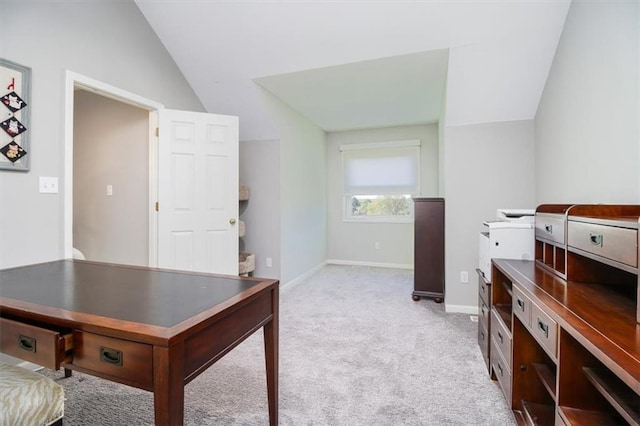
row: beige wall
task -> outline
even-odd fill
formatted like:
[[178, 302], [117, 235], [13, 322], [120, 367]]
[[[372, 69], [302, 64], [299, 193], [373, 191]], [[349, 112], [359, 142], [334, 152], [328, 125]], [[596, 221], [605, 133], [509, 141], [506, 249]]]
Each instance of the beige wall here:
[[[362, 223], [344, 222], [343, 217], [343, 188], [340, 145], [421, 139], [421, 184], [422, 196], [438, 196], [438, 125], [422, 125], [339, 132], [327, 133], [327, 194], [328, 216], [328, 249], [327, 258], [331, 262], [359, 263], [408, 268], [413, 268], [413, 223]], [[375, 243], [379, 243], [379, 249], [375, 248]]]
[[[80, 250], [88, 260], [148, 266], [149, 222], [148, 202], [149, 198], [149, 112], [141, 109], [85, 91], [80, 90], [75, 92], [74, 119], [74, 196], [73, 235], [74, 247]], [[108, 196], [106, 191], [107, 185], [112, 185], [113, 195]]]

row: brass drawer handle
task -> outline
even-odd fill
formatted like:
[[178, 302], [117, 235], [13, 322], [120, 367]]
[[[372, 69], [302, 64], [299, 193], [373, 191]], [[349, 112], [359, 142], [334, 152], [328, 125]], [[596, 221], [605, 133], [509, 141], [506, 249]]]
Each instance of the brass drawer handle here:
[[503, 337], [501, 333], [499, 331], [497, 334], [501, 344], [505, 343], [503, 341]]
[[497, 364], [497, 365], [499, 372], [500, 376], [503, 377], [504, 375], [503, 370], [500, 364]]
[[35, 338], [27, 337], [29, 336], [20, 335], [18, 341], [19, 347], [24, 350], [31, 352], [36, 352], [36, 340]]
[[544, 228], [547, 233], [551, 234], [553, 233], [552, 228], [553, 230], [553, 226], [551, 225], [545, 225]]
[[589, 236], [591, 244], [601, 247], [603, 246], [603, 235], [601, 234], [596, 234], [590, 233]]
[[100, 347], [100, 359], [105, 362], [118, 366], [122, 366], [123, 355], [121, 351], [114, 349], [104, 347]]
[[537, 319], [538, 327], [544, 334], [546, 338], [550, 337], [548, 336], [549, 326], [543, 322], [540, 318]]
[[516, 300], [517, 305], [520, 309], [523, 313], [525, 309], [524, 302], [522, 299], [518, 298]]

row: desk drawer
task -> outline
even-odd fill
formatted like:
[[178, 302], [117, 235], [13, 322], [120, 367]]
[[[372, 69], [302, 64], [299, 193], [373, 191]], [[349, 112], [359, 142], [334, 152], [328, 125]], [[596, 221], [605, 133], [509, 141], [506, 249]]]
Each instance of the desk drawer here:
[[481, 302], [481, 303], [479, 315], [479, 323], [484, 326], [485, 329], [489, 330], [490, 324], [490, 310], [488, 306], [482, 301]]
[[537, 213], [535, 219], [535, 234], [536, 238], [542, 238], [564, 245], [565, 243], [565, 216], [556, 214], [545, 214]]
[[638, 236], [636, 229], [623, 228], [619, 227], [595, 224], [570, 221], [568, 228], [568, 242], [570, 246], [634, 267], [638, 266], [637, 252]]
[[43, 366], [52, 370], [59, 370], [61, 362], [68, 362], [71, 358], [71, 351], [73, 347], [72, 334], [35, 326], [4, 318], [0, 318], [0, 352]]
[[497, 346], [495, 340], [492, 340], [490, 353], [491, 363], [491, 368], [497, 379], [507, 402], [511, 401], [512, 382], [511, 377], [511, 372], [504, 359], [501, 352]]
[[530, 329], [534, 337], [539, 341], [542, 346], [553, 359], [557, 359], [557, 323], [543, 311], [533, 302], [531, 305], [531, 325]]
[[488, 331], [486, 327], [482, 323], [478, 323], [478, 344], [480, 349], [487, 368], [490, 373], [491, 369], [489, 357], [489, 343], [490, 339]]
[[512, 340], [510, 330], [509, 332], [504, 323], [500, 320], [495, 310], [491, 310], [491, 322], [490, 331], [491, 337], [497, 347], [500, 349], [502, 356], [506, 363], [507, 368], [510, 368], [511, 360], [511, 344]]
[[477, 270], [478, 276], [479, 296], [486, 305], [490, 306], [490, 283], [488, 280], [478, 268]]
[[150, 345], [128, 341], [80, 331], [74, 331], [74, 339], [75, 345], [73, 361], [73, 365], [104, 376], [119, 378], [120, 382], [145, 389], [153, 389], [153, 347]]
[[513, 311], [516, 316], [521, 320], [524, 325], [530, 328], [531, 324], [531, 303], [530, 299], [525, 296], [518, 287], [514, 286], [513, 289]]

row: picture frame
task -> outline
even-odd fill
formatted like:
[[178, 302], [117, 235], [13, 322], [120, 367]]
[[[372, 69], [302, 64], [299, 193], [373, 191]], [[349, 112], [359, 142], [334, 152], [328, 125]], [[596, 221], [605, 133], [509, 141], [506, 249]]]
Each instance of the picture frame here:
[[30, 159], [30, 130], [31, 72], [30, 68], [0, 57], [0, 171], [6, 170], [15, 171], [28, 171]]

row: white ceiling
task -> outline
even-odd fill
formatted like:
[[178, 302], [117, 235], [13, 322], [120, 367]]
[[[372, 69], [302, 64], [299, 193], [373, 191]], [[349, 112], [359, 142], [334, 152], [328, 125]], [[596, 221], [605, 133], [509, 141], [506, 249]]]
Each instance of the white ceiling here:
[[354, 1], [264, 0], [226, 1], [204, 0], [134, 0], [209, 112], [240, 116], [240, 140], [275, 139], [278, 135], [261, 101], [259, 85], [272, 93], [325, 130], [330, 131], [437, 122], [444, 111], [447, 126], [534, 118], [571, 0], [492, 0]]

